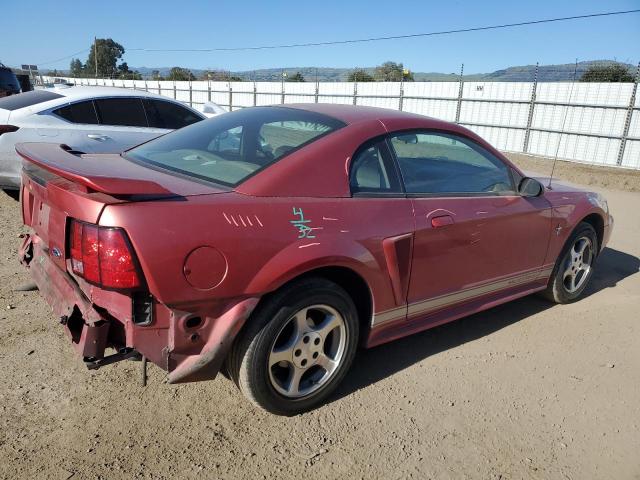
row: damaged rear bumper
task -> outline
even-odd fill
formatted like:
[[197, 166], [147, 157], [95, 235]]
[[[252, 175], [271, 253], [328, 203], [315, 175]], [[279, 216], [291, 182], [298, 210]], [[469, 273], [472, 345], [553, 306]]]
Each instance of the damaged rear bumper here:
[[[169, 373], [168, 383], [180, 383], [212, 379], [216, 377], [236, 336], [257, 304], [259, 299], [251, 297], [207, 305], [176, 309], [158, 302], [153, 304], [153, 321], [148, 325], [136, 325], [133, 320], [133, 299], [121, 293], [105, 291], [92, 286], [86, 293], [71, 275], [56, 265], [50, 257], [47, 249], [37, 235], [27, 235], [19, 252], [21, 262], [28, 268], [40, 292], [62, 324], [76, 351], [83, 359], [89, 368], [95, 368], [131, 357], [138, 352]], [[197, 328], [190, 328], [188, 320], [196, 316], [201, 319]], [[118, 353], [105, 357], [106, 348], [113, 348]]]

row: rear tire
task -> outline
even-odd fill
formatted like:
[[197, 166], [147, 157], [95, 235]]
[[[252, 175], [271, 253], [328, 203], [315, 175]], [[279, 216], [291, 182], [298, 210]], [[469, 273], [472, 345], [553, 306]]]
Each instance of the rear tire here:
[[245, 396], [253, 403], [271, 413], [290, 416], [312, 409], [326, 399], [343, 379], [352, 363], [357, 348], [359, 333], [359, 325], [356, 308], [350, 296], [340, 286], [323, 278], [311, 277], [289, 285], [272, 295], [253, 314], [246, 328], [234, 343], [227, 362], [229, 374]]
[[574, 302], [581, 297], [593, 274], [594, 265], [599, 249], [597, 236], [593, 226], [582, 221], [571, 234], [557, 260], [546, 289], [542, 295], [554, 303], [564, 304]]

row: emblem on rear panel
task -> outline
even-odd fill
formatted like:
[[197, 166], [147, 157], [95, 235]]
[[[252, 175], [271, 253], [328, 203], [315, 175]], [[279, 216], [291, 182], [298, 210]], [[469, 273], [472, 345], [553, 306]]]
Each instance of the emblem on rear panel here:
[[53, 247], [52, 249], [52, 253], [55, 258], [60, 258], [62, 257], [62, 253], [61, 252], [57, 247]]

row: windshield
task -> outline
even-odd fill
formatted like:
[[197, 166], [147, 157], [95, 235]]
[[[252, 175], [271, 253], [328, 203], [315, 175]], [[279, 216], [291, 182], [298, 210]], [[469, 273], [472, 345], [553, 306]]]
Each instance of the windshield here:
[[343, 126], [339, 120], [320, 114], [297, 109], [280, 107], [253, 107], [228, 113], [203, 121], [173, 132], [127, 151], [125, 157], [198, 178], [234, 187], [247, 178], [288, 154], [321, 137]]

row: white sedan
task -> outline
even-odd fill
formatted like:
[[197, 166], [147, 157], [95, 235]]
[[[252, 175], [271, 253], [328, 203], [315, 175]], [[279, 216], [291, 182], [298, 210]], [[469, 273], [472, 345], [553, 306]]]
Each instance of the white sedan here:
[[7, 190], [20, 189], [21, 160], [15, 151], [15, 144], [25, 142], [52, 142], [69, 145], [73, 150], [89, 153], [118, 153], [171, 131], [191, 124], [224, 111], [221, 107], [211, 103], [205, 104], [203, 112], [197, 111], [175, 100], [148, 92], [112, 87], [74, 86], [62, 86], [28, 92], [0, 99], [0, 188]]

